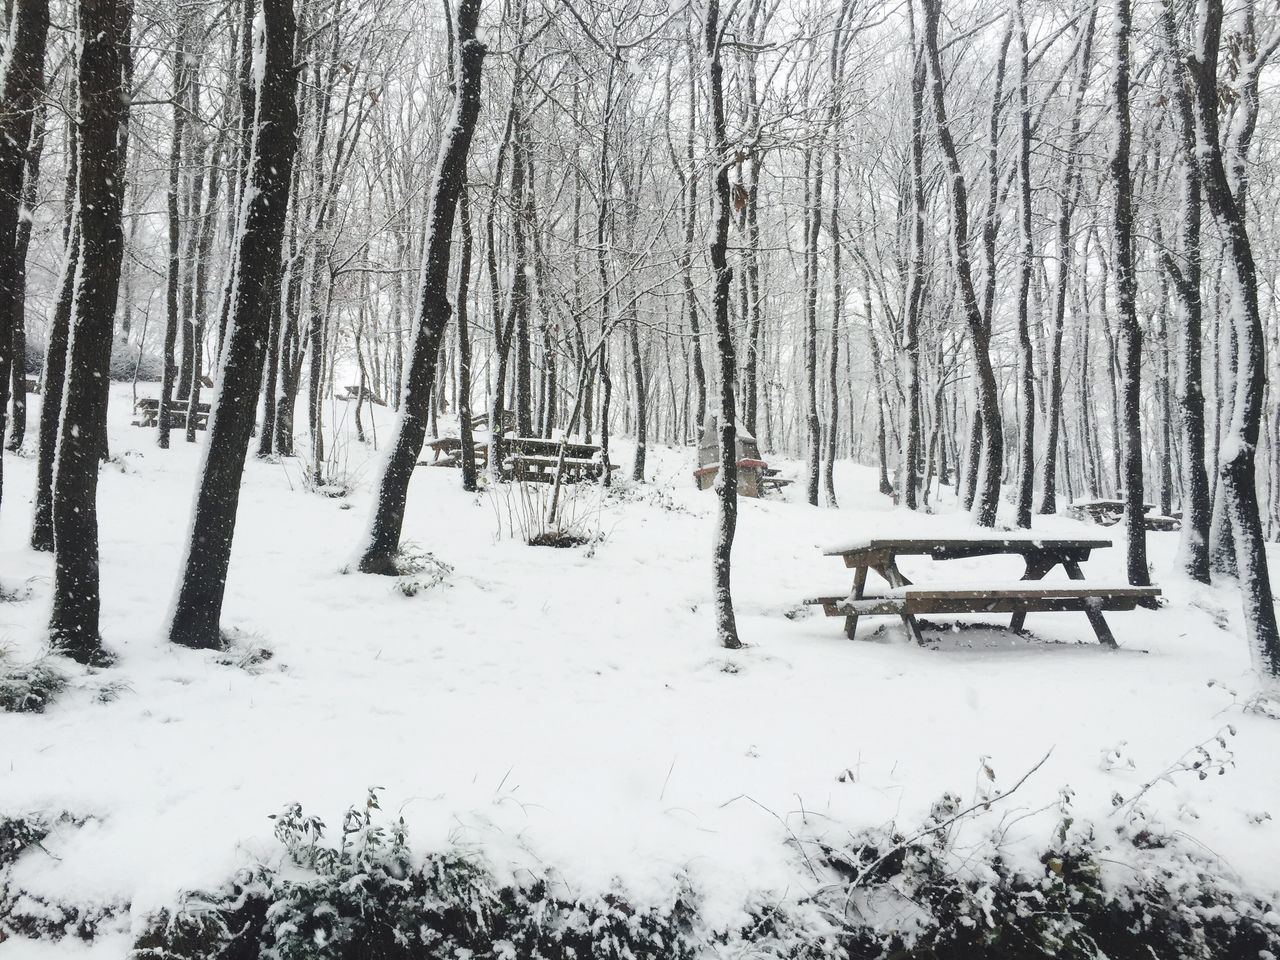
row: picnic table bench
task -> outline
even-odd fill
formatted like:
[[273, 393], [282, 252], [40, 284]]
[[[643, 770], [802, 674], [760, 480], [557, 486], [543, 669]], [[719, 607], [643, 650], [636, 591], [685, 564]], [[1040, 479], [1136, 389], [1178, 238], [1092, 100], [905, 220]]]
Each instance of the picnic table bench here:
[[[1103, 616], [1104, 611], [1129, 610], [1138, 605], [1153, 605], [1160, 592], [1157, 588], [1085, 584], [1080, 564], [1095, 550], [1112, 546], [1109, 540], [1020, 537], [871, 539], [826, 550], [824, 555], [841, 557], [854, 572], [853, 588], [848, 595], [816, 597], [805, 602], [822, 606], [827, 616], [844, 616], [846, 636], [853, 639], [860, 616], [892, 615], [900, 617], [915, 640], [922, 640], [916, 615], [930, 613], [1012, 613], [1010, 629], [1020, 631], [1029, 612], [1084, 612], [1102, 645], [1115, 647], [1115, 640]], [[1020, 556], [1026, 563], [1023, 579], [1013, 584], [917, 586], [905, 577], [896, 563], [899, 556], [926, 556], [937, 561], [1000, 555]], [[888, 591], [868, 594], [865, 587], [869, 570], [886, 582]], [[1073, 583], [1042, 584], [1044, 576], [1060, 565]]]
[[[1105, 526], [1115, 525], [1123, 519], [1125, 506], [1124, 500], [1111, 498], [1100, 498], [1075, 501], [1068, 506], [1067, 514], [1075, 519]], [[1144, 525], [1147, 530], [1156, 531], [1168, 531], [1180, 529], [1181, 524], [1180, 516], [1174, 515], [1153, 514], [1154, 504], [1144, 503], [1142, 507], [1144, 515]]]
[[343, 401], [357, 401], [362, 398], [366, 402], [381, 406], [386, 406], [386, 401], [379, 396], [367, 386], [363, 387], [357, 384], [347, 386], [344, 392], [336, 395], [335, 399]]
[[[457, 468], [461, 466], [461, 458], [462, 442], [460, 438], [448, 436], [426, 441], [426, 446], [431, 448], [433, 452], [432, 461], [422, 460], [418, 462], [422, 465]], [[473, 441], [473, 446], [477, 467], [486, 467], [488, 462], [488, 444], [483, 441]]]
[[[135, 417], [131, 424], [140, 427], [153, 427], [158, 425], [160, 401], [155, 398], [139, 398], [135, 403]], [[188, 405], [187, 400], [175, 400], [168, 411], [169, 427], [182, 428], [186, 426]], [[206, 430], [212, 405], [206, 402], [198, 402], [196, 406], [194, 429]]]
[[[516, 430], [516, 415], [515, 411], [509, 410], [504, 410], [501, 419], [502, 433]], [[472, 426], [473, 430], [484, 429], [488, 429], [490, 417], [488, 413], [480, 413], [472, 416]]]
[[[517, 453], [503, 460], [504, 474], [515, 480], [553, 483], [560, 457]], [[611, 472], [618, 469], [617, 465], [603, 463], [598, 457], [588, 458], [565, 456], [561, 481], [568, 483], [598, 480], [607, 468]]]
[[760, 486], [763, 488], [778, 490], [794, 482], [792, 479], [781, 476], [781, 469], [774, 467], [766, 467], [761, 471]]
[[[560, 459], [562, 440], [534, 437], [501, 439], [499, 446], [503, 478], [510, 480], [540, 482], [553, 482]], [[618, 469], [617, 465], [605, 462], [599, 445], [569, 442], [564, 444], [564, 468], [561, 476], [564, 483], [597, 480], [606, 472]]]

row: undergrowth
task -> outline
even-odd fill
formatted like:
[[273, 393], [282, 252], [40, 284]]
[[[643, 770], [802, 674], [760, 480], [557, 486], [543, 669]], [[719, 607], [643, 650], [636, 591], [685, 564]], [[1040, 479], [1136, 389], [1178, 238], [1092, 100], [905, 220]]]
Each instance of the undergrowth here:
[[81, 906], [53, 902], [47, 898], [12, 889], [9, 880], [9, 869], [23, 854], [49, 855], [41, 845], [59, 823], [77, 828], [85, 823], [85, 819], [63, 813], [55, 816], [35, 815], [0, 816], [0, 944], [14, 934], [34, 939], [59, 940], [69, 937], [90, 941], [97, 935], [104, 924], [119, 919], [125, 912], [123, 905], [103, 905]]
[[559, 960], [724, 957], [767, 957], [792, 960], [1025, 960], [1054, 957], [1070, 960], [1213, 960], [1217, 958], [1271, 958], [1280, 948], [1280, 921], [1271, 902], [1241, 889], [1217, 862], [1169, 836], [1075, 823], [1064, 791], [1056, 830], [1034, 866], [1007, 861], [996, 837], [977, 848], [957, 842], [957, 829], [969, 813], [954, 796], [943, 796], [928, 819], [909, 835], [890, 828], [856, 835], [843, 844], [809, 843], [803, 856], [816, 884], [808, 895], [758, 901], [745, 924], [732, 930], [708, 930], [699, 918], [697, 895], [687, 880], [677, 877], [665, 902], [639, 906], [621, 889], [590, 896], [573, 895], [547, 875], [500, 883], [480, 862], [451, 852], [415, 859], [410, 853], [403, 821], [381, 819], [377, 791], [371, 789], [364, 803], [347, 811], [337, 843], [326, 842], [326, 825], [293, 803], [275, 818], [275, 831], [289, 862], [281, 869], [263, 865], [244, 871], [216, 892], [187, 896], [176, 909], [152, 917], [136, 944], [135, 958], [279, 960], [400, 960], [438, 958]]
[[67, 677], [46, 657], [20, 664], [6, 648], [0, 647], [0, 711], [20, 713], [41, 713], [51, 703], [67, 684]]

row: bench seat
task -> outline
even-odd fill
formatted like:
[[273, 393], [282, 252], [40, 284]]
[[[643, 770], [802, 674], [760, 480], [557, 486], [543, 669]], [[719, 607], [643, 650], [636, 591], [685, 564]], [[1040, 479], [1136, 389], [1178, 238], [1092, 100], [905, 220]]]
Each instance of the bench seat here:
[[810, 598], [806, 604], [822, 606], [827, 617], [846, 617], [846, 632], [850, 634], [861, 616], [899, 616], [905, 621], [918, 641], [920, 637], [914, 618], [920, 614], [1009, 613], [1016, 617], [1015, 629], [1020, 629], [1023, 616], [1028, 613], [1079, 612], [1088, 615], [1101, 642], [1114, 647], [1114, 640], [1101, 617], [1102, 612], [1134, 610], [1137, 606], [1152, 607], [1161, 594], [1159, 588], [1077, 581], [1053, 583], [1019, 581], [1006, 584], [953, 584], [942, 586], [909, 585], [866, 594], [858, 599], [848, 595]]

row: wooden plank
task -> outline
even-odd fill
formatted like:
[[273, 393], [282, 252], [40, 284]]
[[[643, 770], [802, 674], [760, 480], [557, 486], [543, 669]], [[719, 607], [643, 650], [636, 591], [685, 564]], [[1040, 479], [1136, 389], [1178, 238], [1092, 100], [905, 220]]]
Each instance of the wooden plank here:
[[934, 614], [1035, 613], [1058, 612], [1096, 613], [1134, 610], [1139, 605], [1141, 598], [1129, 596], [1051, 597], [1035, 598], [991, 596], [993, 597], [953, 598], [881, 597], [858, 600], [846, 600], [823, 606], [827, 616], [849, 616], [900, 615], [904, 612], [915, 615]]
[[1023, 582], [1007, 585], [975, 586], [932, 586], [912, 585], [881, 593], [880, 596], [904, 596], [910, 598], [951, 598], [960, 599], [996, 596], [1022, 598], [1114, 596], [1153, 598], [1161, 595], [1159, 588], [1079, 582], [1053, 583], [1046, 584], [1042, 580], [1031, 583]]
[[824, 550], [824, 555], [837, 556], [888, 551], [898, 555], [933, 555], [939, 552], [957, 552], [963, 550], [982, 550], [988, 554], [1005, 553], [1016, 554], [1057, 550], [1088, 550], [1109, 548], [1114, 544], [1110, 539], [1092, 538], [1066, 538], [1017, 536], [1000, 538], [873, 538], [861, 543], [845, 547], [834, 547]]
[[1142, 605], [1142, 597], [1110, 596], [1027, 598], [1023, 597], [948, 598], [868, 597], [857, 600], [846, 597], [811, 598], [804, 602], [810, 605], [821, 605], [827, 617], [852, 617], [911, 614], [973, 614], [996, 613], [1000, 614], [1066, 612], [1097, 614], [1104, 612], [1131, 611]]

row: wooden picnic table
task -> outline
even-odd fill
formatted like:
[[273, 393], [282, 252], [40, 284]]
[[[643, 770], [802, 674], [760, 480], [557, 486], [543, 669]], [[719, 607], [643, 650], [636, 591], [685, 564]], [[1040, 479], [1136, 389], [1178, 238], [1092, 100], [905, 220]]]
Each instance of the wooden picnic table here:
[[[1160, 593], [1152, 588], [1128, 589], [1057, 585], [1029, 588], [1027, 581], [1040, 581], [1055, 568], [1061, 566], [1071, 581], [1085, 580], [1080, 566], [1094, 550], [1111, 547], [1111, 540], [1022, 536], [1005, 537], [868, 539], [824, 550], [824, 555], [841, 557], [847, 567], [855, 570], [852, 590], [846, 598], [821, 597], [809, 602], [821, 603], [829, 616], [845, 615], [845, 634], [852, 640], [860, 615], [898, 613], [916, 640], [921, 638], [914, 616], [918, 612], [1012, 612], [1011, 629], [1021, 631], [1027, 611], [1078, 610], [1085, 613], [1100, 641], [1110, 647], [1116, 644], [1103, 616], [1102, 609], [1131, 609], [1136, 602], [1149, 602]], [[936, 561], [1001, 555], [1020, 556], [1026, 567], [1018, 588], [961, 589], [953, 585], [929, 589], [917, 587], [899, 570], [897, 559], [904, 556], [926, 556]], [[869, 597], [866, 591], [867, 574], [873, 570], [889, 586], [889, 592]]]
[[[1082, 521], [1095, 523], [1104, 526], [1112, 526], [1122, 521], [1124, 515], [1125, 503], [1122, 499], [1100, 498], [1074, 501], [1067, 508], [1068, 515]], [[1176, 530], [1181, 527], [1181, 514], [1154, 514], [1155, 504], [1144, 503], [1142, 507], [1144, 515], [1144, 527], [1151, 531], [1167, 531]]]
[[[423, 460], [420, 464], [443, 467], [461, 467], [461, 460], [462, 440], [457, 437], [447, 436], [426, 441], [425, 445], [433, 450], [433, 459], [429, 461]], [[472, 441], [477, 467], [486, 467], [488, 462], [488, 444], [484, 441]]]
[[[158, 426], [160, 401], [155, 398], [139, 398], [135, 403], [135, 418], [133, 425], [141, 427]], [[187, 414], [189, 404], [187, 400], [174, 400], [168, 411], [169, 427], [182, 428], [186, 426]], [[206, 402], [196, 403], [195, 429], [206, 429], [212, 406]]]
[[[515, 411], [509, 410], [504, 410], [501, 419], [502, 433], [516, 430], [516, 415]], [[472, 426], [473, 430], [480, 429], [488, 429], [490, 417], [488, 413], [479, 413], [472, 416]]]
[[[507, 437], [499, 441], [503, 479], [538, 482], [553, 482], [560, 459], [562, 440], [534, 437]], [[600, 447], [592, 444], [569, 442], [564, 444], [564, 468], [561, 476], [564, 483], [599, 479], [607, 471], [617, 470], [617, 466], [604, 461]]]

